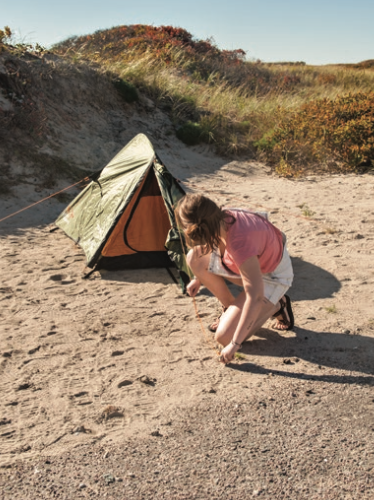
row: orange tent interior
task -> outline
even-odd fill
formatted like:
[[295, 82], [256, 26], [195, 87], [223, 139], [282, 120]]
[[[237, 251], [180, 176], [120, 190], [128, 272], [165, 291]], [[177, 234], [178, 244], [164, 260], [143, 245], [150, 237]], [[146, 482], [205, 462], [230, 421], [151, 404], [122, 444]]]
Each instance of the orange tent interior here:
[[151, 168], [136, 191], [120, 218], [101, 252], [103, 256], [110, 257], [133, 254], [137, 252], [165, 251], [165, 242], [171, 226], [167, 211], [161, 193], [156, 177], [152, 168]]

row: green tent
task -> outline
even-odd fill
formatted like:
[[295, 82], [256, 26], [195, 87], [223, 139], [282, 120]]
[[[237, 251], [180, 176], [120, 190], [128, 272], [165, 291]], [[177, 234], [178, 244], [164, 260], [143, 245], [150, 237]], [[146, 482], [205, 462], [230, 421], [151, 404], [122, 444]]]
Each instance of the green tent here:
[[186, 263], [183, 247], [185, 248], [183, 237], [177, 229], [174, 212], [175, 205], [185, 194], [184, 190], [163, 164], [155, 152], [151, 143], [145, 135], [139, 134], [124, 147], [92, 181], [68, 206], [56, 220], [56, 225], [60, 228], [84, 250], [87, 260], [87, 266], [96, 269], [131, 269], [157, 267], [177, 267], [180, 273], [181, 281], [187, 284], [190, 272]]

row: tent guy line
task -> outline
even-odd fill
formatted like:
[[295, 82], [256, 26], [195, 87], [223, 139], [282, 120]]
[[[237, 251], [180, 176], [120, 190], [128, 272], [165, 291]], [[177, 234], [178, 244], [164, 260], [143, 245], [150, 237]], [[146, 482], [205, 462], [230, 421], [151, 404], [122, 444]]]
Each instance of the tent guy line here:
[[[78, 185], [83, 182], [87, 182], [91, 180], [90, 176], [83, 178], [78, 182], [60, 190], [25, 207], [13, 213], [8, 215], [0, 220], [0, 223], [21, 213], [53, 197]], [[310, 222], [314, 222], [321, 223], [321, 221], [312, 217], [303, 216], [282, 210], [278, 213], [309, 221]], [[251, 203], [253, 207], [264, 209], [269, 212], [274, 208], [265, 206], [261, 204]], [[204, 192], [215, 195], [215, 191], [205, 187]], [[193, 187], [197, 187], [196, 185], [191, 183], [187, 181], [180, 181], [184, 184]], [[236, 197], [230, 198], [235, 201], [239, 201], [243, 204], [243, 199]], [[96, 171], [90, 175], [92, 176], [95, 175]], [[201, 186], [199, 188], [201, 191]]]
[[85, 181], [91, 180], [88, 178], [90, 177], [84, 177], [86, 178], [82, 179], [76, 183], [71, 185], [56, 192], [44, 198], [13, 213], [1, 219], [0, 218], [0, 223], [8, 219], [13, 217], [18, 214], [31, 208], [67, 190], [72, 188]]

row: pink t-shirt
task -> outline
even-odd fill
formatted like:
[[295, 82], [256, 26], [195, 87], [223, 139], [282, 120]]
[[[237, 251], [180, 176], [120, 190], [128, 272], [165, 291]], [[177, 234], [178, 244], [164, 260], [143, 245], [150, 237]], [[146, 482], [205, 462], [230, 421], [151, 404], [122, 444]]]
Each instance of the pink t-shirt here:
[[233, 224], [227, 224], [227, 239], [225, 252], [222, 261], [230, 270], [239, 275], [239, 267], [249, 258], [253, 256], [258, 256], [261, 272], [265, 274], [272, 272], [278, 265], [282, 257], [283, 251], [282, 232], [260, 215], [245, 210], [227, 209], [228, 213], [237, 219]]

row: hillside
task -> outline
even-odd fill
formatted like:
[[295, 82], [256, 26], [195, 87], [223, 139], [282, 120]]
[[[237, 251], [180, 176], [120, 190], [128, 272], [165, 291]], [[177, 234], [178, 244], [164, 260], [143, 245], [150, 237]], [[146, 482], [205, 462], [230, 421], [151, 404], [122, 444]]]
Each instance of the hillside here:
[[177, 136], [187, 144], [212, 143], [220, 154], [244, 154], [263, 159], [272, 164], [280, 175], [296, 176], [308, 170], [343, 171], [360, 171], [373, 169], [374, 161], [373, 139], [374, 135], [374, 71], [370, 60], [354, 65], [315, 67], [302, 63], [264, 64], [259, 61], [247, 61], [243, 50], [219, 50], [212, 40], [197, 40], [185, 30], [168, 26], [157, 27], [141, 25], [121, 26], [82, 37], [74, 37], [56, 46], [57, 53], [76, 60], [82, 59], [97, 63], [111, 74], [135, 85], [168, 111], [176, 128]]
[[34, 177], [39, 188], [45, 187], [52, 188], [56, 186], [58, 179], [68, 178], [77, 180], [85, 175], [102, 167], [131, 137], [125, 132], [128, 128], [128, 121], [135, 112], [145, 113], [148, 105], [146, 101], [141, 101], [134, 106], [129, 106], [121, 99], [111, 81], [99, 71], [83, 64], [74, 65], [60, 57], [50, 53], [45, 53], [38, 55], [27, 53], [15, 55], [6, 51], [0, 54], [0, 83], [2, 88], [1, 103], [0, 153], [2, 160], [2, 191], [25, 182], [33, 182]]
[[[126, 125], [123, 116], [151, 111], [166, 121], [160, 134], [175, 135], [189, 146], [207, 142], [219, 155], [263, 159], [281, 176], [297, 176], [306, 171], [354, 172], [372, 170], [374, 158], [374, 105], [374, 71], [369, 61], [350, 67], [314, 67], [303, 64], [264, 64], [259, 61], [247, 61], [242, 50], [219, 50], [212, 40], [197, 40], [185, 30], [168, 26], [155, 27], [136, 25], [118, 27], [81, 37], [73, 37], [47, 51], [38, 46], [11, 45], [11, 33], [0, 32], [0, 135], [6, 141], [17, 141], [17, 147], [11, 150], [12, 161], [18, 162], [27, 155], [30, 172], [36, 169], [47, 184], [53, 183], [57, 173], [79, 169], [91, 171], [102, 166], [121, 145], [129, 139], [125, 132]], [[13, 181], [3, 178], [2, 191], [6, 191]], [[9, 162], [6, 158], [1, 171], [5, 174]]]

